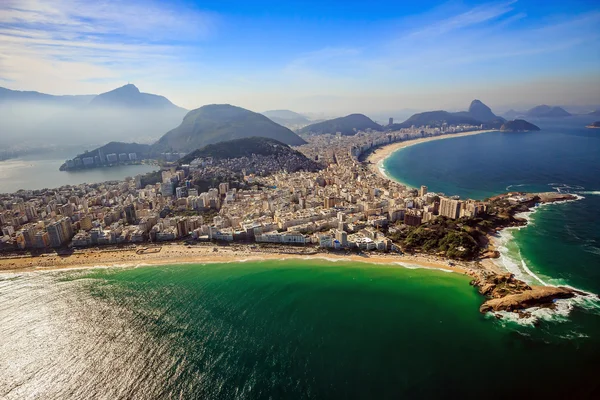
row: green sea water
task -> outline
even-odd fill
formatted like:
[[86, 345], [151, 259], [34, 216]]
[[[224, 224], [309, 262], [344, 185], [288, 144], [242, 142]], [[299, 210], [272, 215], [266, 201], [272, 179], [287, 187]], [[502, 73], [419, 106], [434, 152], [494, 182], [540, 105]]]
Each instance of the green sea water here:
[[482, 300], [464, 275], [439, 271], [359, 263], [296, 260], [197, 265], [176, 265], [44, 272], [0, 275], [0, 397], [5, 399], [40, 398], [160, 399], [165, 398], [231, 399], [432, 398], [512, 398], [516, 393], [531, 398], [592, 398], [598, 394], [597, 372], [599, 343], [588, 335], [598, 327], [598, 320], [587, 321], [588, 315], [574, 311], [569, 318], [584, 329], [557, 321], [543, 322], [537, 328], [517, 325], [487, 317], [477, 312]]

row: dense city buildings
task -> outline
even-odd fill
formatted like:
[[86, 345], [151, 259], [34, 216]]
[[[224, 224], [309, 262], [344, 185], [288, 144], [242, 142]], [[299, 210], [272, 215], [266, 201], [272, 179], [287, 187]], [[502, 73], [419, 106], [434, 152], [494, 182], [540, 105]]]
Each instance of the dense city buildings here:
[[[25, 190], [0, 196], [1, 249], [41, 249], [71, 246], [78, 247], [166, 241], [182, 239], [253, 242], [388, 251], [396, 248], [387, 236], [391, 227], [420, 225], [441, 216], [454, 219], [464, 216], [474, 216], [485, 210], [485, 204], [469, 201], [461, 201], [428, 191], [425, 185], [416, 190], [385, 178], [374, 172], [360, 159], [375, 147], [399, 141], [476, 129], [468, 126], [445, 126], [441, 128], [420, 127], [391, 132], [359, 132], [353, 136], [342, 136], [338, 134], [306, 136], [307, 144], [296, 148], [310, 159], [319, 163], [320, 168], [312, 168], [301, 158], [281, 160], [274, 156], [258, 156], [221, 160], [208, 158], [194, 159], [188, 164], [161, 170], [155, 183], [143, 185], [144, 177], [139, 176], [119, 181], [63, 187], [50, 190]], [[135, 154], [100, 154], [101, 161], [134, 160]], [[83, 159], [82, 163], [97, 162]]]

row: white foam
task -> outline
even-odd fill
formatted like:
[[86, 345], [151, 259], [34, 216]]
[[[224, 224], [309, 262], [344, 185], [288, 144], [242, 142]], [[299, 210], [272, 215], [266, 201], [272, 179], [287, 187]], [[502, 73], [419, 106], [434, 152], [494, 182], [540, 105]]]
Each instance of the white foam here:
[[583, 194], [590, 195], [600, 195], [600, 191], [581, 191], [577, 193]]

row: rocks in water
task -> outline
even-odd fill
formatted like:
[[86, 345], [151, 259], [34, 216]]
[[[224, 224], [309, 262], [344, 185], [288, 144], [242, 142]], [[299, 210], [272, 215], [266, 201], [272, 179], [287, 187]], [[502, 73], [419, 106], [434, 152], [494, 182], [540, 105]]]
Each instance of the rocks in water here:
[[569, 288], [564, 287], [538, 286], [529, 289], [520, 293], [510, 294], [503, 297], [491, 299], [485, 302], [480, 308], [480, 312], [484, 313], [492, 311], [509, 311], [518, 312], [521, 310], [532, 307], [549, 306], [553, 305], [554, 300], [571, 298], [575, 296], [575, 291]]
[[502, 311], [517, 312], [522, 319], [530, 314], [522, 310], [532, 307], [552, 307], [555, 299], [564, 299], [574, 297], [578, 292], [572, 289], [564, 287], [544, 286], [530, 286], [526, 283], [516, 278], [510, 273], [503, 274], [481, 274], [470, 283], [479, 288], [479, 292], [483, 295], [489, 298], [480, 308], [481, 313]]

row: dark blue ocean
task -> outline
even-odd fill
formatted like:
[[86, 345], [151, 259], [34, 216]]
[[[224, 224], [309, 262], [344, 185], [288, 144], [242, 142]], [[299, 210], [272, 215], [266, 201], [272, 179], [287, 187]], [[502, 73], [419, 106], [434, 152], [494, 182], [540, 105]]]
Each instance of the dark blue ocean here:
[[482, 199], [509, 191], [563, 191], [577, 194], [581, 200], [561, 204], [545, 205], [526, 215], [531, 223], [524, 229], [505, 231], [498, 240], [503, 250], [500, 264], [533, 283], [565, 284], [600, 294], [600, 130], [584, 128], [594, 119], [589, 117], [571, 117], [561, 119], [540, 119], [531, 121], [543, 129], [538, 132], [511, 133], [493, 132], [447, 140], [432, 141], [405, 148], [393, 154], [383, 163], [387, 174], [411, 186], [427, 185], [430, 191], [469, 198]]

